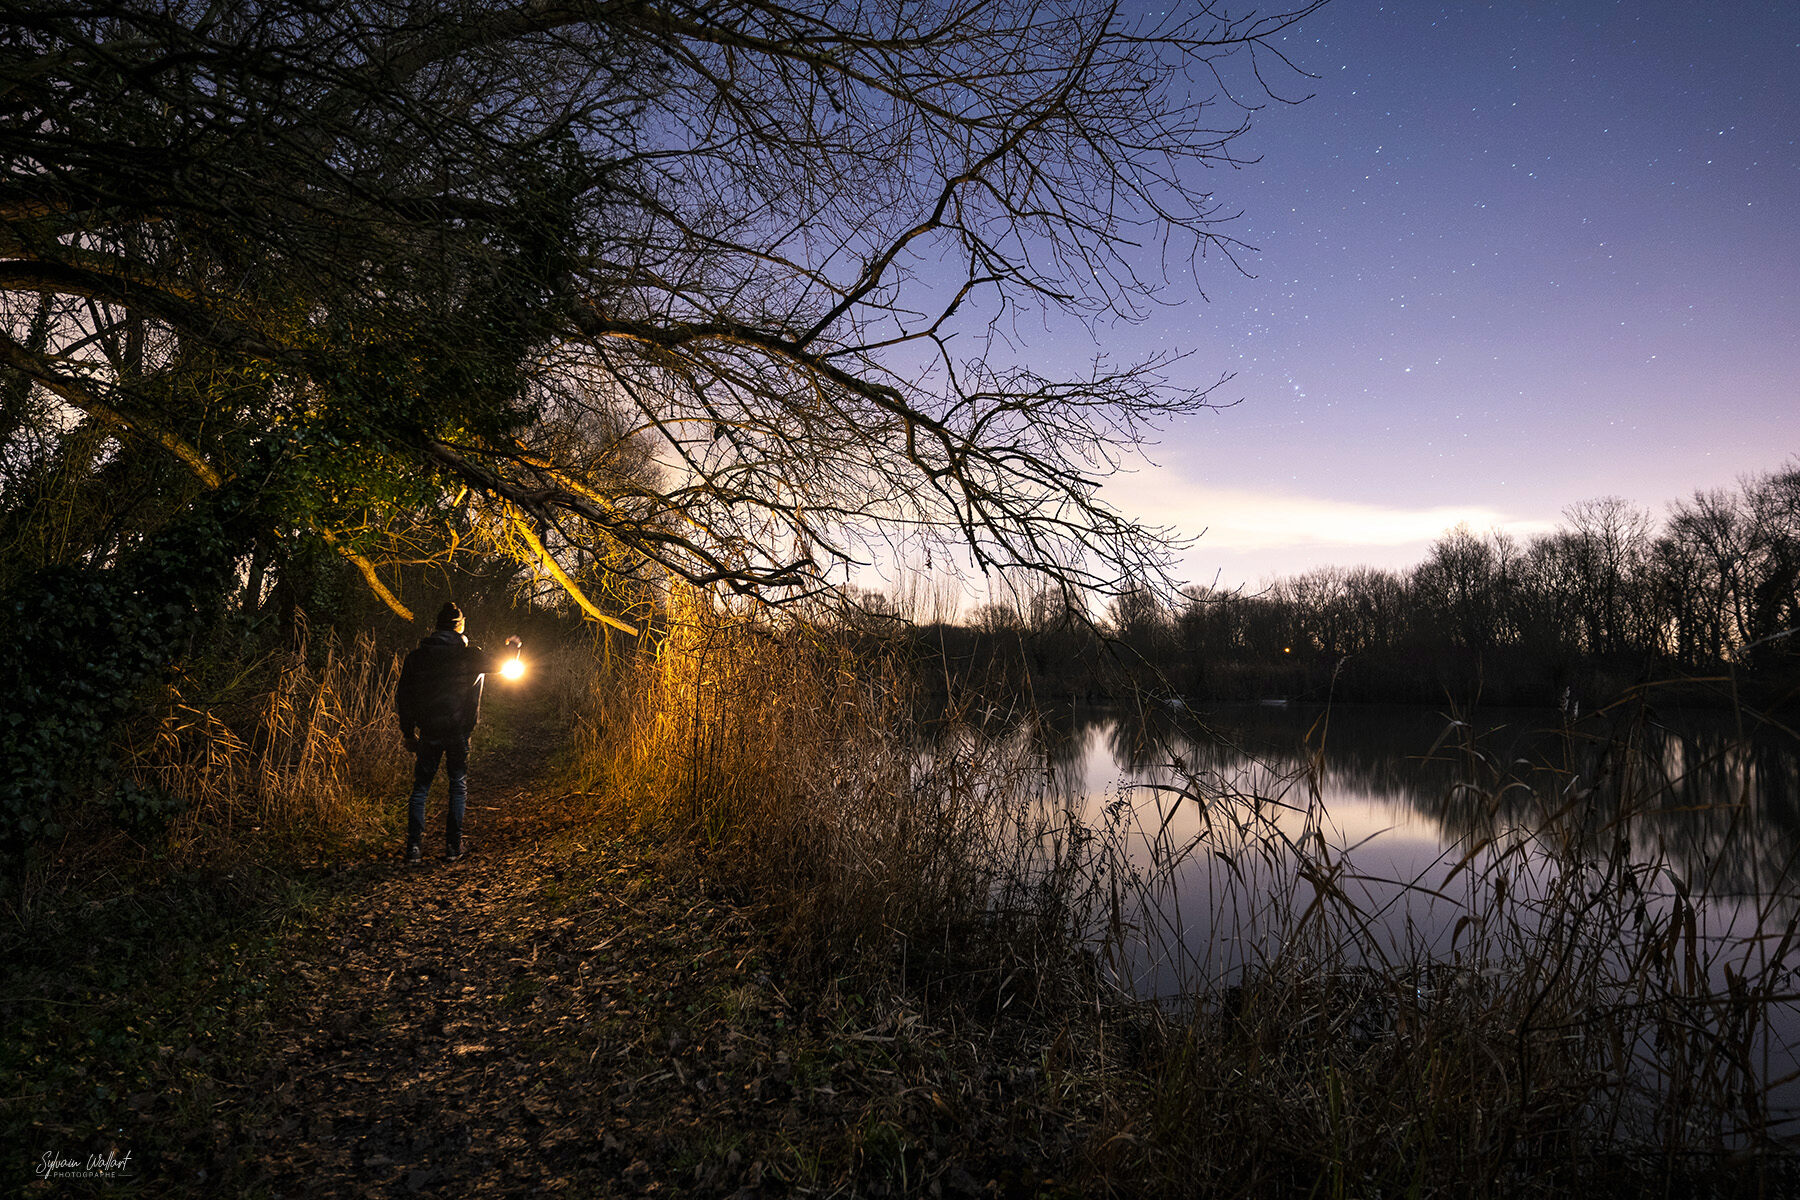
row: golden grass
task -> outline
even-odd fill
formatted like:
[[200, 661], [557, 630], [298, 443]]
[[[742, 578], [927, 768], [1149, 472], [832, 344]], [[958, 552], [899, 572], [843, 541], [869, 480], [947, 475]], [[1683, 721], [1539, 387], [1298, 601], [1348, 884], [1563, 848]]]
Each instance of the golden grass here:
[[761, 619], [733, 618], [689, 594], [675, 604], [657, 642], [624, 672], [600, 679], [576, 725], [587, 789], [607, 796], [618, 817], [677, 837], [703, 854], [709, 871], [765, 897], [799, 955], [849, 968], [857, 959], [956, 958], [977, 941], [991, 944], [1013, 869], [1033, 852], [1037, 827], [1022, 784], [1030, 764], [998, 741], [967, 736], [926, 737], [912, 710], [908, 672], [863, 638], [841, 630], [794, 623], [778, 630]]
[[170, 831], [170, 847], [178, 852], [218, 848], [253, 833], [296, 841], [353, 840], [385, 830], [392, 822], [409, 777], [410, 757], [401, 745], [392, 713], [392, 696], [399, 669], [399, 656], [379, 651], [372, 636], [363, 632], [347, 643], [328, 633], [318, 645], [261, 656], [217, 678], [178, 680], [160, 721], [128, 744], [124, 765], [137, 785], [179, 797], [184, 804]]

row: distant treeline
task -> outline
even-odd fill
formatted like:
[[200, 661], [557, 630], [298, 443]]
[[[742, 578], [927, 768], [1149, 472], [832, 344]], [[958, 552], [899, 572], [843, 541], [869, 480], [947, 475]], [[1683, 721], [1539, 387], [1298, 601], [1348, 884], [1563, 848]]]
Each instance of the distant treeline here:
[[1597, 702], [1641, 681], [1721, 679], [1730, 685], [1697, 684], [1691, 698], [1745, 688], [1761, 703], [1793, 701], [1800, 677], [1800, 460], [1777, 472], [1744, 479], [1739, 489], [1701, 492], [1673, 504], [1660, 528], [1645, 511], [1612, 497], [1574, 504], [1556, 530], [1526, 540], [1457, 526], [1438, 539], [1420, 564], [1405, 570], [1327, 567], [1280, 579], [1255, 592], [1189, 587], [1172, 603], [1146, 591], [1118, 598], [1100, 621], [1088, 621], [1053, 592], [985, 605], [969, 625], [932, 625], [918, 631], [921, 654], [942, 660], [943, 683], [1052, 701], [1118, 699], [1147, 689], [1204, 701], [1291, 699], [1434, 703], [1545, 704]]

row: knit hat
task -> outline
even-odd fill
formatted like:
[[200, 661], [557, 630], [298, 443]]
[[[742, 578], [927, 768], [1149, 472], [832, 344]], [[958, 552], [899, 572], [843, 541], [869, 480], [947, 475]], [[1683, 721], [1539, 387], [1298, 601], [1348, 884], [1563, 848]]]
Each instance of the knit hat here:
[[454, 630], [463, 619], [463, 613], [454, 602], [446, 602], [439, 611], [436, 618], [436, 628], [440, 630]]

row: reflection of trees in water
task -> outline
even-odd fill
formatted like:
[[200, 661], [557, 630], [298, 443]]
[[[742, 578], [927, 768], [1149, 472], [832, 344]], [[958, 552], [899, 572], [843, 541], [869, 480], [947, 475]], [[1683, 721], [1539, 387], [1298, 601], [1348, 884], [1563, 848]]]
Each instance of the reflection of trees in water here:
[[[1581, 724], [1562, 732], [1525, 731], [1489, 740], [1510, 747], [1497, 754], [1474, 738], [1447, 779], [1439, 773], [1436, 788], [1402, 798], [1438, 819], [1447, 835], [1496, 841], [1525, 834], [1558, 840], [1559, 848], [1592, 858], [1604, 857], [1609, 843], [1624, 835], [1638, 861], [1664, 861], [1694, 887], [1716, 894], [1768, 894], [1784, 888], [1800, 834], [1795, 801], [1800, 788], [1800, 742], [1772, 731], [1745, 733], [1706, 715], [1657, 724], [1639, 714]], [[1458, 781], [1475, 785], [1458, 793], [1451, 790]]]
[[1072, 712], [1065, 709], [987, 731], [1012, 741], [1035, 758], [1044, 780], [1043, 801], [1055, 807], [1081, 809], [1092, 795], [1112, 781], [1088, 776], [1098, 749], [1123, 778], [1176, 781], [1194, 779], [1214, 782], [1238, 776], [1247, 759], [1267, 765], [1274, 775], [1287, 775], [1294, 769], [1288, 763], [1272, 762], [1226, 736], [1195, 737], [1176, 719], [1153, 711], [1125, 714], [1112, 710]]
[[1642, 794], [1647, 808], [1634, 824], [1633, 839], [1668, 849], [1671, 859], [1687, 871], [1691, 882], [1710, 891], [1765, 894], [1793, 881], [1790, 873], [1800, 840], [1800, 757], [1793, 738], [1772, 733], [1744, 736], [1723, 729], [1701, 730], [1649, 727], [1641, 733], [1635, 753], [1619, 771], [1608, 802], [1621, 808]]
[[995, 713], [985, 720], [950, 722], [925, 728], [920, 748], [919, 763], [931, 769], [949, 759], [978, 757], [1009, 778], [1008, 795], [1030, 797], [1042, 808], [1061, 810], [1079, 807], [1087, 794], [1086, 753], [1090, 739], [1099, 734], [1092, 721], [1077, 721], [1066, 710], [1060, 713], [1028, 715], [1018, 711]]
[[[1477, 1014], [1518, 1049], [1517, 1063], [1563, 1061], [1647, 1100], [1645, 1128], [1659, 1128], [1662, 1099], [1685, 1120], [1702, 1088], [1749, 1112], [1800, 1110], [1782, 1080], [1797, 1062], [1793, 970], [1774, 944], [1795, 903], [1782, 881], [1800, 807], [1800, 745], [1791, 737], [1745, 737], [1718, 721], [1649, 722], [1640, 714], [1610, 714], [1565, 728], [1533, 713], [1492, 715], [1467, 726], [1414, 710], [1214, 710], [1194, 720], [1112, 713], [1045, 722], [1027, 733], [1051, 771], [1089, 794], [1066, 838], [1058, 842], [1096, 882], [1088, 927], [1108, 978], [1138, 995], [1196, 1000], [1254, 993], [1258, 1005], [1287, 988], [1328, 997], [1304, 1011], [1380, 995], [1365, 1011], [1460, 1023]], [[1406, 824], [1378, 811], [1382, 802], [1422, 815], [1437, 835], [1396, 837], [1394, 854], [1356, 840], [1372, 825]], [[1179, 805], [1151, 804], [1138, 793], [1105, 794], [1107, 768], [1186, 789]], [[1726, 892], [1771, 896], [1748, 905]], [[1084, 759], [1094, 776], [1073, 782]]]
[[1641, 713], [1601, 714], [1565, 728], [1549, 713], [1518, 711], [1460, 723], [1430, 712], [1369, 706], [1331, 710], [1222, 709], [1179, 721], [1154, 712], [1090, 714], [1059, 733], [1071, 765], [1080, 756], [1081, 724], [1100, 725], [1113, 758], [1123, 771], [1145, 778], [1163, 775], [1170, 764], [1199, 780], [1232, 779], [1250, 756], [1279, 778], [1312, 779], [1325, 797], [1346, 792], [1409, 808], [1435, 822], [1446, 845], [1552, 840], [1559, 850], [1598, 856], [1622, 830], [1642, 862], [1664, 858], [1689, 884], [1716, 893], [1768, 894], [1783, 885], [1800, 845], [1800, 740], [1775, 729], [1739, 730], [1735, 721], [1712, 714], [1686, 714], [1658, 723]]
[[[1128, 776], [1150, 778], [1190, 778], [1214, 787], [1242, 778], [1248, 765], [1257, 768], [1256, 774], [1275, 780], [1285, 780], [1303, 774], [1310, 763], [1302, 740], [1307, 731], [1305, 724], [1295, 728], [1290, 717], [1283, 737], [1270, 722], [1242, 719], [1220, 724], [1191, 714], [1139, 709], [1108, 720], [1105, 736], [1115, 764]], [[1256, 710], [1234, 716], [1254, 717]]]

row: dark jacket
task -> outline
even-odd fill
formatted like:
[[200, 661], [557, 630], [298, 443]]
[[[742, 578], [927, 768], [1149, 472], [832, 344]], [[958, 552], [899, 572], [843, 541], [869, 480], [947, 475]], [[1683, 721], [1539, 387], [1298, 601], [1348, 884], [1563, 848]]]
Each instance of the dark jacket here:
[[466, 637], [451, 630], [438, 630], [427, 636], [404, 660], [394, 703], [403, 734], [434, 743], [446, 743], [466, 738], [477, 724], [484, 674], [499, 669], [505, 659], [468, 644]]

